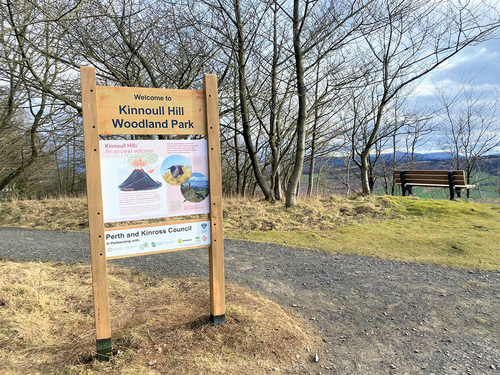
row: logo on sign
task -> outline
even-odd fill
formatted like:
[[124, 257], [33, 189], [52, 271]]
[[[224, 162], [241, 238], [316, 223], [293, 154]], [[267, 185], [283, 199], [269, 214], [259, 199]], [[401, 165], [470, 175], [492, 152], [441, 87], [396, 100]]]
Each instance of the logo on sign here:
[[206, 223], [202, 223], [201, 226], [201, 233], [208, 233], [207, 226], [208, 228], [208, 224]]

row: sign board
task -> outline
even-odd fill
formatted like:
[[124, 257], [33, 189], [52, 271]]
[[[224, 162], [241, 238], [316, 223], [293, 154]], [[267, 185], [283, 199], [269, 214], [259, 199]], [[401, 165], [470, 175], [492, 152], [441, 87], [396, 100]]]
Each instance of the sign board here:
[[97, 106], [99, 122], [99, 134], [154, 134], [206, 134], [207, 130], [206, 106], [204, 92], [197, 90], [175, 90], [125, 87], [97, 87]]
[[111, 259], [162, 252], [196, 248], [200, 246], [208, 246], [210, 243], [210, 221], [195, 221], [191, 220], [179, 222], [175, 224], [163, 224], [144, 226], [132, 226], [121, 228], [110, 228], [105, 230], [106, 258]]
[[209, 213], [209, 190], [207, 144], [205, 140], [150, 140], [128, 141], [107, 141], [100, 140], [100, 155], [104, 222], [115, 222], [168, 217]]
[[[225, 293], [222, 221], [222, 191], [217, 78], [213, 75], [204, 75], [204, 90], [179, 90], [96, 86], [95, 68], [81, 67], [82, 100], [91, 257], [98, 360], [111, 356], [111, 337], [106, 260], [116, 258], [204, 247], [209, 246], [210, 315], [213, 324], [225, 322]], [[206, 217], [193, 220], [105, 229], [104, 223], [200, 214]], [[166, 135], [197, 135], [206, 137], [201, 140], [164, 140]], [[157, 135], [159, 140], [136, 140], [139, 135]], [[130, 139], [117, 140], [99, 139], [110, 134]]]

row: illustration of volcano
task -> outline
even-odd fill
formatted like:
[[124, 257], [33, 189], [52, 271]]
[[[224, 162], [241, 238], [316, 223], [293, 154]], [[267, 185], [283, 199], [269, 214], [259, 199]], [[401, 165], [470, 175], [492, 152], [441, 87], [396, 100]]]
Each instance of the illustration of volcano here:
[[156, 189], [162, 186], [161, 182], [154, 181], [143, 169], [134, 169], [134, 170], [125, 181], [118, 186], [121, 191], [132, 191], [151, 190]]

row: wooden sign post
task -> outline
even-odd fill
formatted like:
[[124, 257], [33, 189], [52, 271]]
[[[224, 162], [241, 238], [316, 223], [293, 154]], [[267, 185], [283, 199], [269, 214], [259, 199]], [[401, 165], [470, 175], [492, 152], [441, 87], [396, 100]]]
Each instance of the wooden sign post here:
[[204, 75], [204, 88], [206, 104], [207, 132], [209, 167], [210, 199], [210, 210], [211, 236], [212, 242], [209, 248], [209, 269], [210, 291], [210, 307], [211, 313], [210, 318], [213, 324], [217, 325], [221, 323], [225, 322], [225, 287], [224, 264], [223, 233], [223, 221], [221, 164], [220, 141], [219, 118], [218, 93], [217, 78], [215, 75]]
[[[213, 75], [204, 75], [204, 90], [178, 90], [96, 86], [95, 68], [81, 66], [82, 106], [84, 133], [92, 275], [95, 316], [97, 356], [99, 360], [107, 360], [112, 354], [112, 347], [106, 262], [107, 258], [114, 258], [205, 247], [209, 245], [210, 306], [210, 321], [216, 325], [225, 322], [225, 290], [222, 218], [222, 191], [217, 77]], [[145, 134], [158, 135], [182, 134], [187, 135], [204, 135], [206, 139], [208, 170], [209, 200], [207, 204], [208, 211], [199, 211], [209, 214], [209, 223], [205, 219], [171, 222], [160, 224], [105, 229], [104, 222], [127, 221], [126, 210], [120, 210], [116, 218], [112, 217], [103, 198], [102, 163], [101, 147], [133, 147], [129, 144], [100, 144], [99, 135], [141, 135]], [[123, 237], [157, 235], [151, 243], [155, 247], [150, 249], [148, 241], [139, 246], [139, 239], [133, 239], [137, 246], [127, 246], [127, 250], [115, 245], [125, 241], [112, 241]], [[140, 217], [141, 211], [132, 218], [136, 220], [154, 217], [179, 216], [165, 205], [164, 210], [160, 209], [151, 216]], [[179, 238], [178, 242], [169, 240], [176, 232], [185, 230], [202, 232], [192, 240]], [[182, 166], [176, 165], [171, 167], [172, 175], [185, 173], [174, 169]], [[189, 144], [194, 148], [204, 146]], [[134, 188], [122, 188], [121, 190], [134, 190]], [[147, 142], [169, 142], [165, 141], [142, 141]], [[157, 182], [153, 187], [163, 185]], [[163, 207], [160, 202], [154, 206]], [[191, 214], [186, 208], [186, 214]]]

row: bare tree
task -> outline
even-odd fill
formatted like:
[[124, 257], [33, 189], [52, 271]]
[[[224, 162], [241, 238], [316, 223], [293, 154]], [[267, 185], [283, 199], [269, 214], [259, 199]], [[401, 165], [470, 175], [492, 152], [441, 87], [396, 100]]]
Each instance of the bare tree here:
[[373, 185], [370, 179], [370, 156], [372, 148], [380, 137], [380, 132], [384, 116], [390, 103], [399, 95], [405, 95], [418, 80], [428, 74], [469, 45], [477, 44], [496, 35], [500, 26], [499, 11], [483, 2], [474, 2], [448, 1], [430, 2], [411, 0], [402, 0], [396, 1], [380, 0], [372, 4], [370, 11], [373, 27], [366, 29], [361, 54], [370, 57], [364, 63], [370, 66], [369, 74], [362, 79], [373, 88], [364, 92], [369, 93], [374, 105], [366, 108], [366, 113], [358, 118], [367, 121], [366, 126], [357, 128], [364, 133], [353, 132], [354, 136], [365, 141], [353, 151], [353, 159], [360, 168], [362, 189], [364, 194], [371, 194]]
[[[500, 146], [500, 110], [499, 93], [495, 90], [488, 91], [474, 85], [474, 77], [469, 74], [459, 83], [435, 86], [437, 100], [442, 106], [442, 111], [440, 124], [442, 136], [439, 142], [441, 148], [451, 156], [454, 168], [458, 170], [465, 170], [467, 183], [471, 185], [474, 170], [480, 158]], [[467, 189], [467, 197], [470, 197], [469, 189]]]
[[[293, 54], [295, 62], [296, 96], [298, 104], [296, 126], [296, 145], [294, 149], [294, 162], [291, 176], [286, 191], [286, 206], [290, 207], [296, 204], [296, 197], [304, 162], [306, 142], [308, 110], [307, 105], [307, 96], [306, 75], [310, 70], [314, 78], [315, 76], [313, 68], [330, 55], [338, 51], [349, 42], [355, 40], [354, 34], [363, 20], [362, 13], [370, 2], [357, 1], [351, 4], [327, 3], [322, 8], [319, 2], [306, 0], [302, 2], [302, 7], [300, 0], [294, 0], [291, 15], [293, 30]], [[322, 43], [322, 54], [314, 55], [314, 50]], [[340, 82], [336, 83], [340, 86]]]
[[[225, 55], [228, 67], [237, 70], [238, 103], [241, 119], [242, 135], [255, 177], [256, 181], [266, 200], [273, 201], [274, 196], [269, 184], [264, 175], [257, 144], [260, 134], [261, 127], [258, 126], [256, 132], [252, 122], [251, 107], [249, 89], [249, 82], [247, 78], [248, 70], [251, 66], [253, 50], [259, 42], [258, 38], [261, 25], [269, 9], [269, 5], [259, 1], [243, 3], [239, 0], [217, 0], [211, 1], [207, 0], [202, 2], [203, 6], [193, 3], [190, 7], [191, 14], [197, 25], [197, 30], [213, 43], [220, 50], [219, 59]], [[224, 86], [220, 86], [223, 91]]]
[[[0, 176], [0, 190], [13, 185], [31, 167], [40, 161], [46, 163], [50, 160], [51, 155], [66, 144], [77, 132], [78, 126], [75, 122], [76, 111], [67, 111], [66, 105], [77, 106], [71, 98], [65, 97], [61, 100], [61, 95], [55, 91], [56, 81], [68, 72], [42, 51], [53, 53], [60, 48], [58, 35], [54, 32], [56, 25], [47, 21], [41, 7], [27, 2], [12, 3], [8, 2], [2, 10], [2, 32], [0, 36], [2, 51], [0, 78], [3, 84], [2, 88], [0, 118], [0, 156], [3, 160]], [[18, 13], [21, 8], [24, 12]]]
[[0, 31], [0, 36], [11, 33], [16, 30], [20, 30], [30, 26], [45, 24], [51, 24], [66, 20], [77, 20], [74, 14], [83, 0], [69, 1], [39, 1], [35, 2], [31, 1], [18, 1], [6, 0], [0, 4], [0, 12], [5, 20], [8, 14], [25, 14], [27, 10], [31, 17], [26, 17], [22, 22], [11, 24], [7, 27], [3, 27]]

